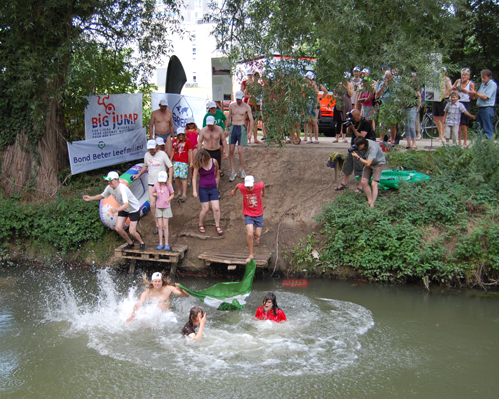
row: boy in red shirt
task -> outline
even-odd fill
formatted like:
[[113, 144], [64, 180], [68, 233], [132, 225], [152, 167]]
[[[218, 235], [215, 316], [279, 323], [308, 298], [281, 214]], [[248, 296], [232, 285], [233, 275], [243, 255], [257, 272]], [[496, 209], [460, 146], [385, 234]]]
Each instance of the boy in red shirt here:
[[[192, 146], [189, 139], [186, 138], [185, 129], [183, 128], [178, 128], [177, 132], [177, 136], [172, 145], [173, 149], [172, 154], [173, 172], [173, 176], [176, 182], [177, 190], [177, 199], [184, 203], [186, 199], [188, 170], [192, 163]], [[182, 193], [180, 196], [180, 187], [182, 184]]]
[[243, 196], [243, 214], [245, 217], [245, 222], [247, 234], [247, 242], [249, 250], [249, 256], [246, 260], [246, 263], [254, 258], [253, 247], [253, 238], [259, 244], [263, 226], [263, 206], [262, 199], [265, 194], [265, 187], [263, 182], [254, 184], [254, 177], [250, 175], [245, 177], [245, 184], [238, 184], [231, 192], [232, 197], [235, 197], [238, 188]]

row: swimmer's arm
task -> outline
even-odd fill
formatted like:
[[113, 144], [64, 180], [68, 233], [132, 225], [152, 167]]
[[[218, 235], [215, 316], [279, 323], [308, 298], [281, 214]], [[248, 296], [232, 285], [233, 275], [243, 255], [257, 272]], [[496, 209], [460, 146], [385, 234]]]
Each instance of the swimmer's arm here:
[[193, 197], [196, 198], [198, 196], [197, 191], [197, 182], [198, 168], [193, 168], [192, 181], [193, 193]]
[[204, 140], [204, 135], [202, 130], [199, 134], [198, 139], [198, 141], [196, 145], [196, 147], [199, 151], [202, 147], [202, 143]]
[[149, 129], [150, 137], [151, 139], [155, 139], [154, 128], [155, 120], [155, 116], [154, 111], [151, 115], [151, 117], [149, 123]]
[[83, 195], [82, 198], [83, 200], [87, 202], [96, 200], [100, 200], [104, 198], [101, 194], [99, 194], [97, 195], [91, 196], [87, 195]]
[[177, 283], [176, 282], [174, 287], [172, 287], [172, 293], [178, 296], [183, 297], [188, 297], [191, 295], [181, 288], [178, 287], [179, 284]]
[[197, 334], [192, 333], [187, 336], [195, 340], [198, 340], [202, 338], [204, 327], [207, 321], [206, 318], [206, 313], [204, 313], [202, 320], [201, 318], [199, 329]]
[[126, 321], [127, 323], [132, 321], [134, 318], [136, 311], [141, 307], [143, 303], [146, 299], [149, 293], [149, 289], [148, 289], [142, 293], [140, 297], [139, 301], [134, 307], [131, 315]]

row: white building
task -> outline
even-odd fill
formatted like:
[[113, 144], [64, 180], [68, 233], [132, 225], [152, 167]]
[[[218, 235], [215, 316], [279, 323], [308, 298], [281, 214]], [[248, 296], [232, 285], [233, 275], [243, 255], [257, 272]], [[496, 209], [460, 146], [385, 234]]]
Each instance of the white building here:
[[[185, 0], [185, 7], [180, 13], [183, 18], [182, 27], [187, 33], [182, 38], [176, 35], [171, 38], [174, 50], [172, 54], [177, 56], [181, 61], [187, 77], [187, 82], [182, 90], [182, 94], [202, 98], [211, 99], [212, 89], [211, 58], [223, 56], [215, 50], [216, 46], [215, 38], [211, 34], [215, 24], [203, 23], [203, 16], [211, 11], [208, 6], [214, 0]], [[159, 64], [153, 81], [157, 84], [159, 92], [164, 92], [166, 81], [166, 75], [169, 58], [166, 58]], [[163, 8], [163, 0], [157, 0], [157, 9], [160, 13]]]

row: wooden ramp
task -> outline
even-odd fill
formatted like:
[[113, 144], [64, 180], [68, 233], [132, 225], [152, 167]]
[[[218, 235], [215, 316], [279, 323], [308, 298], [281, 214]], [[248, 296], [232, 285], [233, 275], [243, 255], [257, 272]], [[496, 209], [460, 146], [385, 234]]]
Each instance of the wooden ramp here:
[[159, 250], [152, 249], [147, 249], [143, 252], [139, 251], [139, 249], [134, 249], [126, 250], [122, 249], [127, 245], [126, 243], [116, 249], [115, 250], [115, 257], [136, 260], [148, 261], [157, 262], [163, 262], [177, 264], [180, 260], [184, 258], [188, 247], [184, 245], [182, 246], [173, 246], [171, 251]]
[[[198, 257], [199, 259], [204, 260], [206, 266], [208, 266], [212, 263], [219, 263], [231, 265], [246, 265], [246, 260], [249, 254], [237, 253], [203, 252]], [[254, 259], [256, 263], [257, 267], [263, 267], [267, 266], [269, 261], [271, 257], [270, 253], [266, 254], [256, 254]]]

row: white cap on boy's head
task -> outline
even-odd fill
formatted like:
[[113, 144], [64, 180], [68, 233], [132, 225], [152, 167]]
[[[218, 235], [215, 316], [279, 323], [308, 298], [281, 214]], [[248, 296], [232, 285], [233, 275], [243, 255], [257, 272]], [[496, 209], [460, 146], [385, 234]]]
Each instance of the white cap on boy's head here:
[[[162, 276], [160, 272], [156, 272], [152, 274], [151, 281], [158, 279], [162, 280]], [[159, 177], [159, 174], [158, 175]]]
[[162, 106], [168, 106], [168, 102], [167, 99], [161, 99], [159, 105]]
[[312, 71], [308, 71], [305, 76], [306, 77], [310, 79], [310, 80], [314, 80], [315, 79], [315, 75]]
[[212, 116], [208, 116], [206, 120], [206, 124], [209, 125], [214, 125], [215, 123], [215, 118]]
[[212, 108], [216, 108], [216, 104], [215, 101], [209, 101], [207, 105], [208, 110], [209, 109]]
[[157, 145], [157, 144], [156, 140], [152, 139], [151, 139], [150, 140], [149, 139], [147, 143], [147, 147], [148, 151], [150, 149], [155, 149]]
[[163, 171], [160, 171], [158, 174], [158, 178], [157, 176], [158, 182], [166, 182], [167, 180], [167, 172]]
[[238, 91], [235, 93], [235, 97], [236, 101], [238, 99], [242, 99], [244, 98], [244, 94], [243, 91]]
[[186, 120], [186, 125], [190, 124], [191, 123], [195, 123], [195, 119], [192, 117], [188, 117]]
[[164, 139], [161, 137], [156, 137], [155, 141], [158, 146], [165, 145]]
[[254, 185], [254, 176], [250, 175], [246, 175], [244, 184], [246, 187], [253, 187]]
[[113, 171], [112, 171], [110, 172], [109, 172], [107, 176], [104, 177], [104, 179], [110, 181], [114, 179], [119, 179], [119, 176], [117, 172]]

